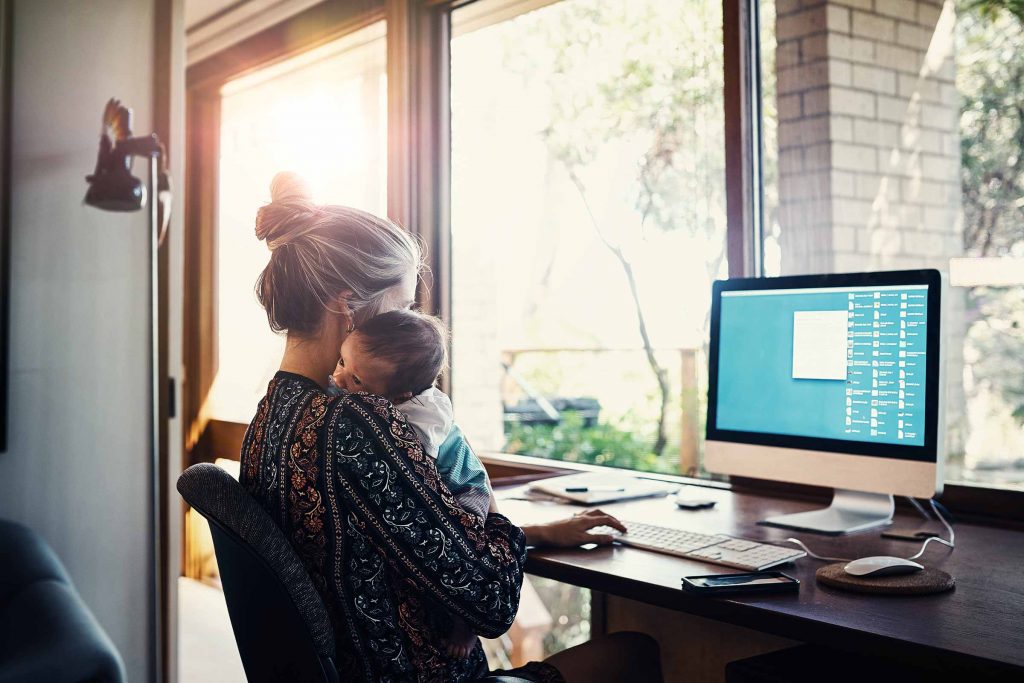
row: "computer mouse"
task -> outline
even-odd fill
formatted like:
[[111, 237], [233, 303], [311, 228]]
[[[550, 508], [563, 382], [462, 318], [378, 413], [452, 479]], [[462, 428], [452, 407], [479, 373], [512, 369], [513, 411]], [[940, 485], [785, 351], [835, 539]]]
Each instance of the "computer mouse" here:
[[711, 499], [697, 499], [688, 497], [681, 494], [677, 494], [674, 500], [677, 507], [686, 510], [699, 510], [712, 508], [716, 505], [716, 501]]
[[888, 556], [873, 556], [854, 560], [845, 565], [844, 570], [849, 575], [861, 577], [877, 577], [908, 574], [924, 569], [923, 565], [913, 561], [901, 558]]

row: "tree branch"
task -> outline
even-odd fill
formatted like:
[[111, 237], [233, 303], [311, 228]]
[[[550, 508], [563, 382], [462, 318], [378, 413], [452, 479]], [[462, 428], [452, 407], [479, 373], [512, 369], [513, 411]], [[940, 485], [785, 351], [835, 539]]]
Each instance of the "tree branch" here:
[[659, 386], [660, 400], [659, 418], [655, 443], [652, 449], [656, 456], [661, 456], [667, 443], [666, 429], [668, 402], [670, 391], [670, 385], [666, 371], [657, 360], [650, 337], [632, 265], [620, 246], [612, 243], [603, 232], [588, 199], [585, 186], [573, 167], [566, 164], [568, 175], [579, 194], [592, 225], [599, 238], [609, 251], [615, 256], [623, 270], [627, 280], [637, 319], [637, 323], [648, 363]]

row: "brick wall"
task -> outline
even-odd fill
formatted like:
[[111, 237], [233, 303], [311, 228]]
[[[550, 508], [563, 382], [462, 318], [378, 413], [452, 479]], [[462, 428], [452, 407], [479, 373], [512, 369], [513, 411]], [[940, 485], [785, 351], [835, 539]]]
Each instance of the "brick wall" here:
[[[949, 257], [963, 254], [959, 167], [959, 102], [955, 84], [953, 0], [776, 0], [776, 52], [779, 164], [779, 216], [783, 274], [934, 267], [946, 271]], [[946, 322], [948, 368], [962, 367], [963, 296], [952, 289]], [[960, 424], [963, 414], [962, 376], [950, 372], [947, 385], [948, 422], [951, 429], [951, 453], [961, 449]]]

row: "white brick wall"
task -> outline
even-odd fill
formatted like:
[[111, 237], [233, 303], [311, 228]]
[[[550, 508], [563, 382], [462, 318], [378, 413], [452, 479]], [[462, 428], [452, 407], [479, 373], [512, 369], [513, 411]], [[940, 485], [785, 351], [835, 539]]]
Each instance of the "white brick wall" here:
[[[780, 213], [794, 219], [817, 222], [820, 212], [809, 210], [808, 202], [823, 200], [836, 204], [825, 215], [843, 219], [845, 226], [886, 226], [899, 230], [919, 230], [925, 225], [954, 232], [959, 222], [959, 177], [958, 100], [952, 81], [952, 54], [942, 55], [940, 67], [922, 70], [926, 50], [931, 46], [942, 4], [928, 0], [830, 0], [825, 2], [781, 3], [777, 20], [778, 55], [785, 55], [778, 66], [780, 175]], [[896, 240], [853, 241], [844, 231], [841, 251], [862, 257], [861, 267], [879, 266], [879, 259], [901, 256], [891, 252]], [[806, 225], [783, 225], [784, 271], [806, 270], [786, 249], [787, 233], [794, 242], [805, 237]], [[924, 254], [940, 256], [920, 247], [920, 239], [897, 240], [908, 256]], [[885, 255], [872, 251], [871, 245], [885, 243]], [[946, 250], [952, 242], [936, 240]], [[843, 203], [844, 199], [858, 200], [861, 204]], [[949, 42], [946, 35], [935, 43]]]
[[[777, 3], [777, 90], [779, 95], [779, 212], [783, 273], [850, 271], [927, 267], [947, 268], [949, 257], [962, 255], [958, 118], [959, 110], [951, 36], [935, 34], [942, 8], [941, 0], [808, 0]], [[963, 302], [954, 289], [946, 326], [952, 368], [962, 353]], [[949, 377], [948, 405], [962, 405], [961, 377]], [[954, 434], [963, 411], [955, 410], [948, 415]], [[948, 44], [948, 55], [937, 49]]]
[[917, 16], [917, 8], [920, 3], [915, 0], [877, 0], [874, 4], [874, 11], [878, 14], [914, 22]]
[[862, 37], [877, 42], [892, 42], [895, 38], [895, 22], [891, 19], [882, 16], [873, 12], [855, 11], [852, 13], [851, 30], [852, 35]]

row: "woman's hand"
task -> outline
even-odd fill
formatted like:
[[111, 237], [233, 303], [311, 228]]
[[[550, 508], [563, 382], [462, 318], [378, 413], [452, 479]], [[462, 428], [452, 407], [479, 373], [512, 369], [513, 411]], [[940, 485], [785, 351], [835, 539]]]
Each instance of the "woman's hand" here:
[[625, 533], [627, 528], [614, 517], [598, 509], [579, 512], [570, 518], [545, 524], [522, 527], [529, 545], [538, 546], [571, 547], [594, 543], [600, 545], [610, 544], [615, 538], [610, 534], [593, 534], [588, 532], [592, 529], [601, 526], [607, 526]]

